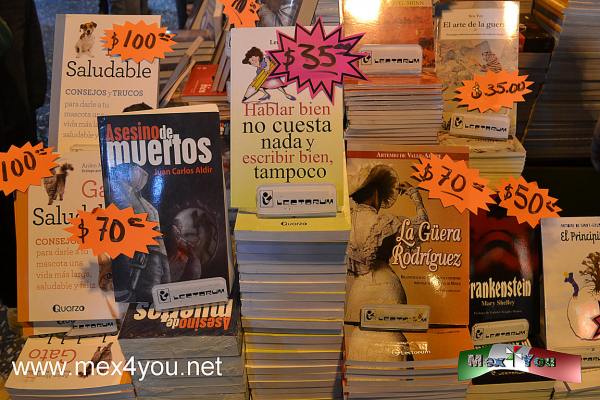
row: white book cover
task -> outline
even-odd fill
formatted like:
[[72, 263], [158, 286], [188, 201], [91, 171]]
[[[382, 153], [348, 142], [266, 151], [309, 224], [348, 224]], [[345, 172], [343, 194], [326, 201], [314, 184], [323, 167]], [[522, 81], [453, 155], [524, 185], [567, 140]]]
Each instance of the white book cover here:
[[553, 350], [568, 349], [572, 352], [582, 353], [600, 347], [600, 217], [543, 218], [541, 226], [542, 233], [545, 317], [546, 344], [548, 349]]
[[[122, 390], [132, 389], [130, 372], [123, 372], [125, 360], [116, 336], [76, 338], [62, 340], [58, 338], [29, 338], [26, 343], [16, 363], [19, 373], [14, 368], [6, 383], [6, 388], [12, 394], [26, 395], [31, 394], [42, 395], [55, 395], [96, 394]], [[32, 365], [47, 365], [46, 373], [40, 373], [40, 366], [36, 375], [32, 370]], [[26, 374], [23, 369], [29, 364], [29, 369]], [[54, 367], [54, 375], [49, 371]], [[119, 368], [115, 369], [116, 364]]]
[[93, 152], [64, 153], [52, 176], [44, 179], [41, 186], [33, 186], [25, 193], [18, 193], [15, 209], [16, 217], [18, 249], [17, 257], [18, 279], [18, 316], [20, 321], [93, 320], [118, 318], [120, 314], [114, 300], [111, 277], [103, 274], [105, 290], [101, 289], [99, 280], [100, 270], [97, 257], [89, 250], [79, 250], [79, 244], [68, 239], [72, 235], [64, 230], [69, 224], [68, 220], [77, 216], [79, 210], [91, 211], [95, 208], [104, 208], [104, 193], [99, 155]]
[[136, 23], [142, 20], [147, 24], [160, 23], [160, 16], [104, 15], [74, 14], [59, 14], [56, 19], [51, 92], [51, 105], [49, 135], [49, 145], [61, 152], [69, 151], [73, 146], [80, 149], [98, 149], [97, 115], [121, 113], [125, 108], [143, 103], [153, 108], [157, 107], [159, 71], [159, 62], [156, 58], [152, 63], [145, 61], [137, 63], [132, 60], [122, 61], [119, 56], [109, 56], [101, 40], [106, 29], [112, 29], [114, 24], [122, 25], [126, 22]]

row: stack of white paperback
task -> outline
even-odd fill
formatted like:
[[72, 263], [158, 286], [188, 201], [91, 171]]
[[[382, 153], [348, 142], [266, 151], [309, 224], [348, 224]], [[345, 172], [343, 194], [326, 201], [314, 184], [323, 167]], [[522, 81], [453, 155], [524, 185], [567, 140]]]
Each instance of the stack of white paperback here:
[[148, 303], [131, 304], [124, 319], [119, 338], [124, 354], [128, 357], [134, 357], [137, 364], [151, 366], [155, 370], [148, 368], [145, 374], [140, 370], [138, 374], [133, 374], [133, 384], [139, 399], [247, 400], [248, 396], [242, 346], [242, 337], [238, 302], [231, 299], [225, 304], [214, 304], [160, 312]]
[[316, 22], [317, 18], [321, 17], [324, 24], [327, 25], [332, 25], [336, 26], [340, 24], [340, 13], [339, 4], [338, 0], [318, 0], [315, 12], [313, 23]]
[[541, 25], [554, 35], [557, 41], [551, 60], [545, 83], [535, 105], [527, 131], [525, 143], [531, 157], [546, 158], [569, 158], [576, 157], [589, 158], [592, 135], [596, 121], [600, 115], [600, 42], [598, 38], [600, 34], [600, 1], [539, 0], [534, 3], [534, 14]]
[[442, 94], [442, 84], [434, 73], [424, 73], [419, 75], [396, 75], [370, 76], [367, 81], [349, 79], [345, 81], [344, 90], [344, 98], [348, 123], [345, 135], [346, 139], [371, 142], [375, 140], [382, 143], [392, 144], [438, 144], [438, 132], [441, 128], [443, 107]]
[[[65, 339], [51, 336], [49, 337], [32, 337], [28, 339], [5, 386], [12, 399], [18, 400], [50, 398], [59, 399], [91, 399], [106, 400], [135, 399], [130, 372], [122, 372], [126, 361], [115, 336], [76, 338]], [[118, 369], [113, 368], [118, 365]]]
[[235, 234], [242, 306], [242, 319], [246, 343], [246, 362], [249, 385], [253, 400], [270, 399], [274, 400], [301, 399], [341, 399], [341, 368], [346, 270], [346, 254], [350, 228], [350, 218], [347, 210], [332, 217], [296, 218], [258, 218], [255, 214], [239, 213], [236, 221]]
[[368, 330], [352, 325], [345, 325], [345, 364], [344, 393], [347, 400], [362, 399], [420, 399], [465, 399], [468, 381], [458, 381], [458, 354], [472, 346], [468, 328], [433, 328], [425, 332], [401, 332]]
[[515, 137], [511, 137], [505, 141], [500, 141], [484, 139], [457, 137], [442, 133], [440, 136], [440, 144], [451, 146], [469, 146], [469, 159], [468, 163], [471, 168], [475, 168], [479, 170], [482, 177], [490, 180], [489, 186], [494, 188], [504, 179], [511, 177], [518, 178], [522, 173], [525, 163], [526, 153], [525, 149], [519, 140]]
[[[555, 380], [521, 371], [503, 370], [492, 370], [489, 372], [477, 377], [473, 378], [468, 388], [466, 400], [483, 400], [491, 398], [511, 398], [516, 399], [520, 398], [542, 400], [549, 400], [552, 396]], [[532, 346], [531, 340], [527, 339], [522, 341], [512, 342], [509, 346]], [[486, 346], [475, 346], [479, 348]]]
[[588, 400], [600, 398], [600, 368], [583, 368], [581, 374], [582, 379], [581, 383], [576, 383], [557, 381], [554, 386], [554, 394], [553, 399], [561, 399]]

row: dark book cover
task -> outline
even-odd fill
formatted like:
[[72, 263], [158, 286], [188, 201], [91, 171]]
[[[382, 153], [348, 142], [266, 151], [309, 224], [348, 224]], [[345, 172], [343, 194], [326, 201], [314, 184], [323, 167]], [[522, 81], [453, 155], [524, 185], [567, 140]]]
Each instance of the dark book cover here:
[[212, 304], [168, 311], [156, 311], [151, 303], [130, 304], [123, 321], [118, 340], [136, 339], [169, 338], [191, 336], [238, 336], [240, 329], [240, 307], [238, 301], [232, 295], [227, 304]]
[[533, 15], [520, 15], [519, 36], [520, 36], [519, 45], [519, 52], [544, 53], [550, 53], [553, 51], [555, 40], [552, 35], [542, 28], [539, 23]]
[[471, 273], [470, 294], [470, 324], [494, 321], [510, 320], [523, 318], [528, 320], [530, 325], [530, 336], [539, 332], [539, 302], [540, 290], [539, 283], [540, 271], [539, 248], [539, 229], [533, 229], [527, 223], [519, 224], [516, 218], [506, 215], [506, 210], [496, 205], [490, 205], [490, 211], [481, 210], [470, 218], [470, 269]]
[[152, 302], [152, 287], [160, 284], [218, 277], [223, 277], [231, 288], [232, 272], [230, 266], [227, 221], [219, 128], [219, 117], [216, 107], [198, 106], [164, 110], [154, 113], [140, 113], [98, 117], [98, 123], [106, 205], [113, 203], [121, 209], [131, 207], [137, 213], [148, 213], [148, 219], [160, 223], [158, 228], [163, 235], [158, 240], [158, 245], [149, 247], [149, 254], [136, 253], [133, 258], [122, 255], [113, 260], [112, 267], [115, 297], [120, 302]]

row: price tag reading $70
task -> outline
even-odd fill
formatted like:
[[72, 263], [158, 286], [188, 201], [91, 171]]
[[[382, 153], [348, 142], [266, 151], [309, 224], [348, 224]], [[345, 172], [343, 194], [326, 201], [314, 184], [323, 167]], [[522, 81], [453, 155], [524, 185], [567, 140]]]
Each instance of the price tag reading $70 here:
[[78, 217], [69, 220], [71, 225], [64, 230], [72, 234], [71, 239], [77, 241], [80, 249], [91, 249], [94, 255], [105, 253], [114, 258], [121, 254], [131, 257], [137, 252], [148, 253], [148, 246], [158, 245], [155, 237], [163, 235], [155, 229], [159, 223], [147, 220], [147, 213], [135, 214], [132, 208], [120, 210], [113, 203], [105, 209], [97, 209], [92, 212], [79, 211]]

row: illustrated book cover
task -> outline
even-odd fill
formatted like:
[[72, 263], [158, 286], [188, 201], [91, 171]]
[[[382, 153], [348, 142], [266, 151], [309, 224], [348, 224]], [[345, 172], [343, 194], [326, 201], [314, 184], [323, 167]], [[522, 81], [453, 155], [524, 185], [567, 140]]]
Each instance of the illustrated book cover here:
[[120, 57], [108, 55], [101, 39], [105, 34], [105, 29], [113, 29], [113, 24], [123, 25], [127, 22], [135, 23], [142, 21], [148, 24], [160, 24], [161, 19], [159, 15], [135, 16], [115, 15], [59, 14], [56, 18], [52, 72], [49, 135], [49, 144], [58, 151], [63, 152], [73, 149], [98, 150], [97, 116], [122, 112], [126, 109], [144, 104], [153, 108], [157, 107], [159, 72], [159, 60], [155, 59], [152, 63], [145, 61], [138, 63], [131, 60], [122, 61]]
[[283, 78], [269, 76], [276, 63], [268, 56], [268, 51], [277, 49], [277, 31], [294, 36], [294, 27], [279, 28], [254, 28], [232, 29], [231, 34], [231, 206], [250, 211], [256, 211], [256, 190], [260, 185], [295, 183], [328, 183], [336, 185], [338, 208], [343, 204], [344, 159], [342, 87], [334, 88], [334, 100], [333, 105], [322, 91], [312, 100], [308, 89], [298, 93], [296, 84], [284, 82]]
[[17, 281], [18, 317], [20, 321], [50, 321], [116, 319], [119, 314], [114, 298], [109, 275], [101, 274], [98, 258], [90, 250], [80, 249], [77, 242], [68, 238], [72, 235], [64, 229], [69, 226], [69, 219], [77, 216], [79, 210], [91, 212], [94, 208], [104, 208], [104, 189], [99, 155], [93, 152], [65, 152], [52, 172], [52, 176], [42, 179], [42, 186], [31, 186], [26, 193], [18, 192], [15, 205], [17, 249], [17, 261], [18, 277]]
[[422, 47], [423, 53], [423, 67], [431, 68], [435, 66], [434, 38], [432, 0], [380, 0], [373, 2], [367, 1], [341, 0], [342, 22], [345, 35], [349, 36], [361, 33], [366, 33], [359, 44], [416, 44]]
[[478, 214], [470, 216], [470, 266], [471, 270], [470, 281], [470, 325], [477, 323], [527, 318], [531, 335], [539, 332], [540, 267], [539, 252], [540, 245], [539, 229], [532, 228], [526, 223], [519, 223], [515, 217], [505, 215], [507, 210], [493, 203], [488, 211], [479, 209]]
[[[518, 70], [519, 28], [519, 3], [514, 1], [460, 1], [456, 2], [438, 4], [439, 16], [436, 20], [436, 72], [444, 85], [444, 130], [450, 130], [450, 123], [453, 115], [472, 114], [476, 117], [480, 114], [479, 110], [467, 111], [466, 107], [458, 105], [460, 101], [456, 99], [457, 88], [461, 87], [463, 81], [473, 79], [474, 75], [483, 74], [489, 71], [498, 72], [502, 70], [513, 71]], [[502, 127], [510, 126], [509, 133], [514, 136], [516, 129], [516, 105], [512, 109], [502, 108], [499, 112], [487, 111], [482, 115], [501, 118], [494, 121], [504, 121]]]
[[468, 261], [469, 237], [469, 212], [460, 213], [456, 208], [443, 206], [439, 199], [430, 199], [427, 192], [418, 188], [418, 182], [410, 176], [414, 173], [413, 165], [418, 162], [419, 157], [434, 154], [447, 155], [456, 160], [468, 160], [468, 150], [463, 147], [375, 145], [365, 145], [349, 142], [347, 151], [348, 163], [348, 179], [352, 228], [349, 241], [346, 313], [345, 322], [360, 322], [360, 309], [365, 305], [395, 304], [429, 305], [431, 309], [429, 323], [434, 324], [467, 325], [468, 319], [469, 265]]
[[580, 354], [600, 348], [600, 252], [598, 246], [600, 239], [600, 217], [563, 217], [542, 219], [543, 284], [545, 317], [545, 340], [548, 349], [557, 351], [566, 350]]
[[152, 302], [151, 292], [154, 285], [208, 278], [223, 277], [231, 288], [233, 271], [230, 263], [227, 216], [219, 132], [219, 115], [215, 105], [205, 105], [163, 109], [154, 111], [99, 117], [99, 131], [106, 204], [114, 203], [120, 209], [132, 207], [135, 213], [148, 213], [148, 219], [159, 223], [158, 229], [163, 235], [157, 239], [158, 245], [149, 247], [149, 254], [136, 253], [133, 258], [122, 255], [113, 260], [113, 277], [116, 300], [126, 302]]

